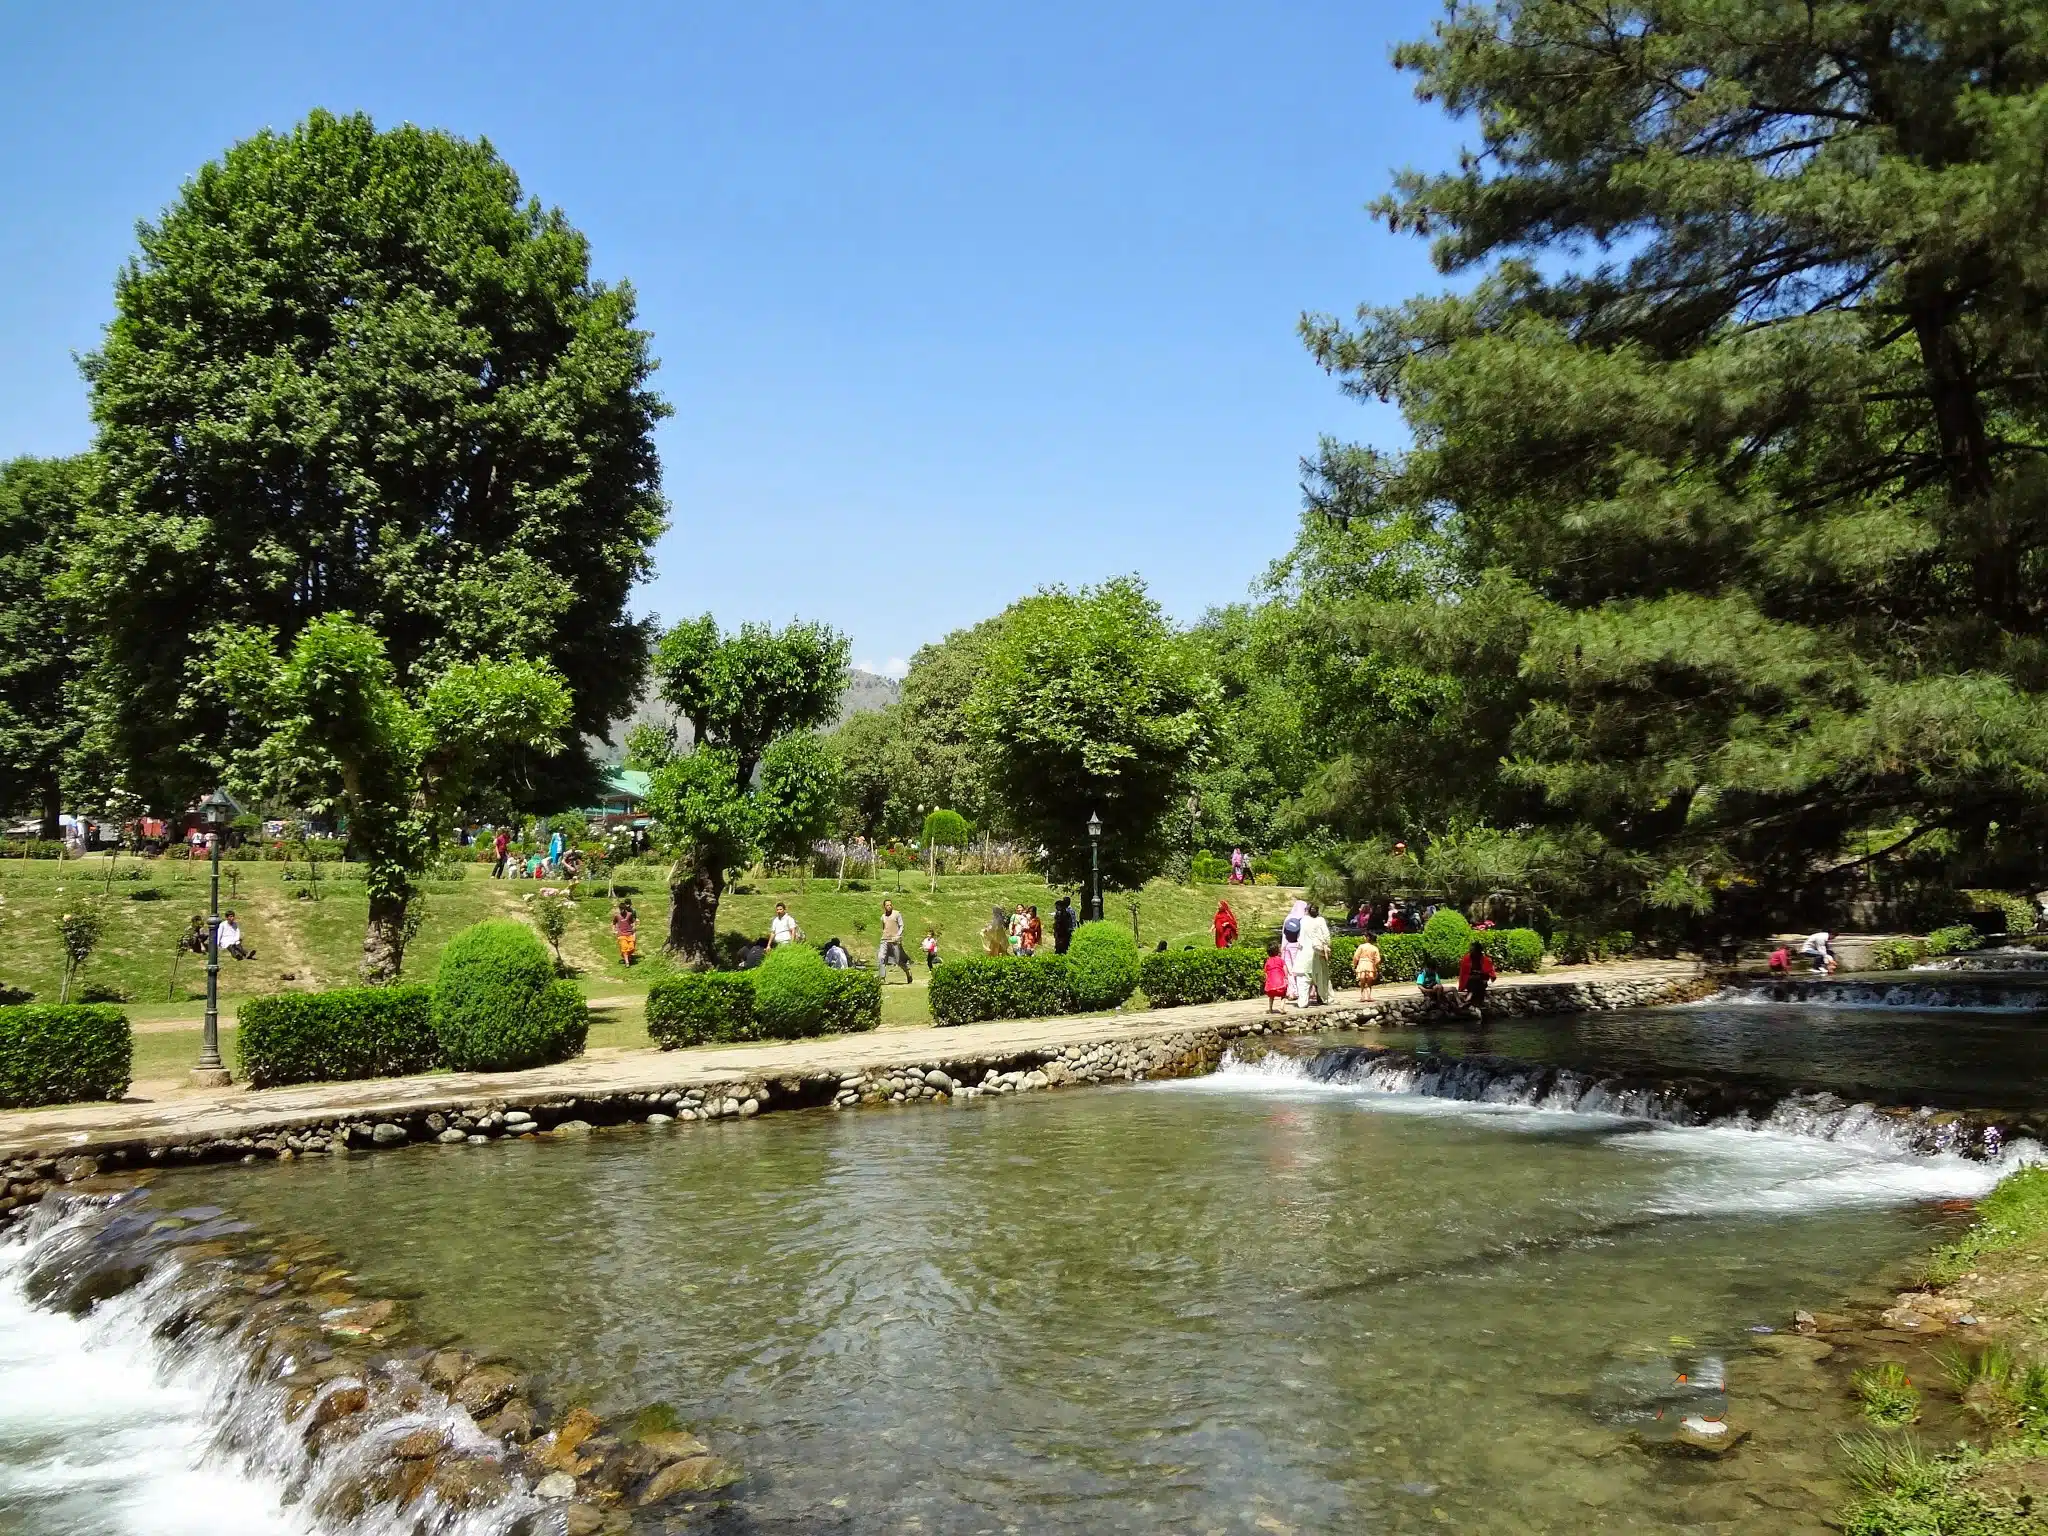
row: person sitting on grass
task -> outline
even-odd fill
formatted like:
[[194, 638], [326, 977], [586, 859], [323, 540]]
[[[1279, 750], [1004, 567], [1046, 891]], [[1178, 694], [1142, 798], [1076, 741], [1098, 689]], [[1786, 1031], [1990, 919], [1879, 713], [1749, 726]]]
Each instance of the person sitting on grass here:
[[224, 914], [219, 923], [217, 933], [217, 943], [221, 953], [229, 955], [238, 960], [253, 960], [256, 952], [243, 943], [241, 930], [234, 911], [230, 910]]
[[846, 969], [850, 963], [850, 958], [837, 936], [829, 938], [822, 953], [827, 965], [835, 969]]

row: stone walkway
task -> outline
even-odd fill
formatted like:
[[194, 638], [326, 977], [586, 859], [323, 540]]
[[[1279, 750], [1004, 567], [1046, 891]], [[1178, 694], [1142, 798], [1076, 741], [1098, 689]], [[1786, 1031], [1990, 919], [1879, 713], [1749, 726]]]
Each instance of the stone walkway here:
[[[0, 1158], [60, 1157], [120, 1144], [165, 1145], [248, 1137], [259, 1132], [341, 1119], [386, 1119], [446, 1105], [487, 1101], [513, 1109], [558, 1099], [676, 1088], [721, 1086], [773, 1078], [813, 1078], [913, 1065], [936, 1057], [997, 1060], [1086, 1044], [1131, 1042], [1218, 1028], [1242, 1031], [1263, 1021], [1267, 1003], [1261, 999], [1118, 1014], [992, 1022], [947, 1029], [917, 1027], [797, 1041], [660, 1051], [655, 1049], [602, 1051], [551, 1067], [501, 1074], [451, 1074], [306, 1085], [257, 1091], [240, 1088], [186, 1090], [162, 1097], [0, 1112]], [[1498, 981], [1495, 993], [1596, 984], [1605, 989], [1676, 983], [1702, 975], [1702, 966], [1688, 962], [1637, 962], [1619, 965], [1564, 967]], [[1342, 1002], [1300, 1014], [1285, 1010], [1273, 1021], [1287, 1029], [1321, 1029], [1371, 1023], [1379, 1008]], [[1419, 994], [1411, 984], [1376, 988], [1378, 1003], [1412, 1002]]]

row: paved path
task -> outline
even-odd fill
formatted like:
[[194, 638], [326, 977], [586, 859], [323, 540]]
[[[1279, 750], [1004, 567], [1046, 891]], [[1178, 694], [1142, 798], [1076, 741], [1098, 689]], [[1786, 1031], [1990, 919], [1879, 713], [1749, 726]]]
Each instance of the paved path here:
[[[1072, 1045], [1161, 1036], [1226, 1024], [1249, 1025], [1267, 1013], [1260, 999], [1116, 1014], [992, 1022], [946, 1029], [915, 1027], [797, 1041], [661, 1051], [654, 1049], [600, 1051], [554, 1066], [513, 1073], [446, 1074], [270, 1089], [185, 1089], [125, 1099], [118, 1101], [0, 1112], [0, 1160], [30, 1154], [54, 1155], [129, 1142], [167, 1143], [231, 1138], [269, 1129], [489, 1100], [516, 1107], [559, 1097], [721, 1084], [778, 1077], [812, 1077], [945, 1059], [991, 1059]], [[1537, 975], [1501, 978], [1498, 990], [1576, 982], [1674, 981], [1701, 974], [1701, 966], [1688, 962], [1640, 962], [1618, 965], [1557, 967]], [[1302, 1016], [1319, 1027], [1344, 1022], [1356, 1005], [1341, 1003]], [[1413, 985], [1376, 988], [1376, 998], [1392, 1001], [1416, 996]]]

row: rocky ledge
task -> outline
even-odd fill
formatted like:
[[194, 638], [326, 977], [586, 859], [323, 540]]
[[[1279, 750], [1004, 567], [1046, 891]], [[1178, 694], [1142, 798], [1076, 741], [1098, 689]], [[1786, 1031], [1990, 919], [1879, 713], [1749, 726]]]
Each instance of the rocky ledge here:
[[277, 1479], [289, 1496], [332, 1526], [409, 1531], [418, 1536], [487, 1527], [510, 1536], [618, 1536], [666, 1528], [717, 1506], [716, 1491], [738, 1481], [738, 1470], [683, 1427], [666, 1405], [652, 1405], [621, 1431], [581, 1406], [551, 1414], [517, 1364], [421, 1340], [403, 1301], [363, 1293], [332, 1251], [308, 1239], [266, 1236], [214, 1206], [165, 1209], [146, 1186], [115, 1190], [103, 1179], [43, 1204], [35, 1224], [12, 1240], [32, 1244], [24, 1283], [32, 1301], [76, 1314], [140, 1287], [153, 1334], [175, 1362], [208, 1355], [226, 1384], [215, 1404], [226, 1446]]

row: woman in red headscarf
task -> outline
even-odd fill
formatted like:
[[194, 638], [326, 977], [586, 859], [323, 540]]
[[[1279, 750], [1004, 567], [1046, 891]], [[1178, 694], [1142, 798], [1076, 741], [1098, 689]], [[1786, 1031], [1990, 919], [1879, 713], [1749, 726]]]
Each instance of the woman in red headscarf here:
[[1235, 942], [1239, 934], [1238, 922], [1227, 901], [1219, 902], [1219, 907], [1213, 919], [1213, 925], [1216, 947], [1220, 949], [1227, 948]]

